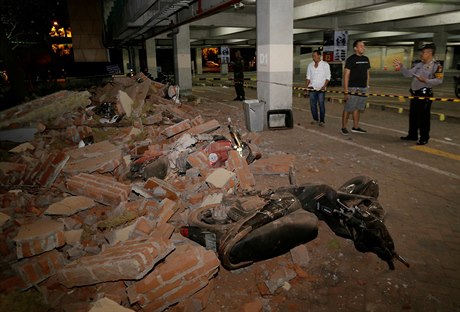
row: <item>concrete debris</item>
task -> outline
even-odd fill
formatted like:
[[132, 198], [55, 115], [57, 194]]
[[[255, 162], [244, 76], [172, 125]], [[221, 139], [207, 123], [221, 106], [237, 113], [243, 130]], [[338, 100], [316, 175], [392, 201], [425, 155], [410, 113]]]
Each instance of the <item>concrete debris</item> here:
[[[0, 249], [3, 265], [13, 269], [0, 272], [0, 291], [7, 292], [38, 287], [49, 305], [64, 311], [163, 311], [174, 304], [198, 311], [204, 308], [214, 285], [213, 278], [218, 274], [220, 263], [215, 253], [177, 234], [181, 225], [185, 225], [188, 212], [199, 207], [225, 205], [224, 197], [229, 194], [242, 195], [255, 187], [254, 175], [265, 174], [288, 175], [295, 159], [288, 155], [260, 159], [259, 138], [255, 133], [246, 134], [247, 146], [259, 157], [252, 157], [250, 163], [235, 150], [229, 130], [215, 119], [206, 121], [190, 106], [165, 97], [164, 86], [141, 75], [134, 77], [119, 77], [104, 86], [81, 92], [62, 91], [0, 113], [0, 126], [9, 129], [33, 129], [33, 136], [28, 136], [28, 142], [9, 150], [8, 157], [0, 162], [0, 181], [2, 185], [0, 196]], [[272, 293], [292, 278], [292, 273], [284, 270], [272, 276], [267, 286]], [[261, 301], [245, 304], [244, 311], [261, 311]], [[115, 120], [111, 123], [100, 123], [101, 119]], [[257, 203], [245, 202], [248, 207]]]
[[44, 212], [47, 215], [56, 215], [69, 216], [74, 214], [80, 211], [85, 210], [91, 208], [95, 206], [95, 202], [91, 199], [84, 196], [72, 196], [64, 198], [62, 201], [50, 205]]
[[90, 312], [125, 312], [134, 311], [134, 310], [126, 308], [120, 305], [114, 301], [108, 298], [103, 297], [105, 298], [100, 299], [94, 303], [92, 307], [89, 311]]

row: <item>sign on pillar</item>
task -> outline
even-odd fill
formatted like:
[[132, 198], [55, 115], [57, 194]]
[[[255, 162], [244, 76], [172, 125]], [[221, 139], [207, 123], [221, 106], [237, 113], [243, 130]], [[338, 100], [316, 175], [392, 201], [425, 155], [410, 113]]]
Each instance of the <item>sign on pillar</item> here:
[[323, 50], [323, 60], [329, 62], [341, 62], [346, 60], [347, 55], [348, 33], [347, 31], [325, 31], [323, 39], [324, 39]]
[[262, 66], [267, 66], [268, 64], [268, 53], [259, 53], [259, 62], [258, 64]]

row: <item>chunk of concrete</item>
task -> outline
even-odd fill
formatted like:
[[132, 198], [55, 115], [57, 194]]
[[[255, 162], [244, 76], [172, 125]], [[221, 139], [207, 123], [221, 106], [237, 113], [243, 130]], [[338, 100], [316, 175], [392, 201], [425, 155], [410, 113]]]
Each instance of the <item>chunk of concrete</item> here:
[[134, 311], [134, 310], [126, 308], [120, 305], [114, 301], [108, 298], [103, 297], [105, 298], [100, 299], [94, 303], [92, 307], [89, 311], [90, 312], [123, 312]]
[[212, 172], [206, 179], [206, 182], [212, 185], [217, 188], [222, 188], [226, 185], [228, 184], [229, 180], [234, 179], [235, 175], [236, 174], [223, 168], [218, 168]]
[[35, 146], [28, 142], [24, 143], [23, 143], [9, 150], [9, 152], [14, 153], [20, 153], [24, 152], [28, 150], [35, 150]]
[[52, 204], [48, 208], [44, 213], [47, 215], [54, 215], [69, 216], [84, 210], [91, 208], [95, 206], [95, 201], [87, 197], [83, 196], [73, 196], [62, 199], [62, 201]]
[[11, 219], [10, 216], [7, 215], [7, 214], [0, 212], [0, 227], [1, 227], [7, 222]]
[[132, 108], [134, 101], [129, 96], [126, 92], [119, 90], [118, 93], [118, 101], [121, 106], [127, 117], [130, 117], [132, 112]]

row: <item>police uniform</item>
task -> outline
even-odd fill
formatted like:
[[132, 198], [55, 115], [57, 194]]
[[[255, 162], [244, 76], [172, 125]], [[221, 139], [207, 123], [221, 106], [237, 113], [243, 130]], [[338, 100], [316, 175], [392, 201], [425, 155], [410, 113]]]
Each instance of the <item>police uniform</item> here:
[[[431, 107], [432, 101], [426, 97], [433, 97], [432, 87], [441, 84], [443, 81], [443, 68], [441, 63], [433, 59], [428, 63], [418, 62], [413, 68], [409, 69], [401, 67], [401, 71], [405, 77], [413, 77], [410, 90], [411, 95], [416, 96], [416, 97], [410, 100], [409, 127], [408, 135], [404, 137], [400, 139], [418, 141], [417, 144], [422, 145], [428, 143], [429, 138], [431, 114]], [[435, 44], [427, 44], [422, 46], [419, 50], [432, 49], [434, 54], [435, 48]], [[417, 77], [422, 77], [426, 79], [426, 82], [422, 82], [417, 79]]]

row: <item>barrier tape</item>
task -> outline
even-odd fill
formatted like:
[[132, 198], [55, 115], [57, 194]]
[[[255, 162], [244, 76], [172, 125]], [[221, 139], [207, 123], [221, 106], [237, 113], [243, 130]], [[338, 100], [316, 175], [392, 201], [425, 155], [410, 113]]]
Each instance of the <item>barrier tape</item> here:
[[[378, 97], [384, 97], [402, 99], [421, 99], [419, 100], [427, 99], [432, 101], [451, 102], [460, 103], [460, 99], [448, 98], [427, 97], [419, 96], [406, 95], [384, 94], [372, 93], [348, 92], [349, 95], [353, 95], [367, 97], [371, 96]], [[243, 79], [245, 80], [249, 80], [257, 82], [261, 82], [265, 83], [278, 85], [291, 87], [295, 90], [307, 91], [311, 91], [313, 90], [303, 87], [295, 87], [295, 86], [282, 83], [265, 81], [248, 78]], [[200, 76], [199, 80], [216, 81], [223, 80], [230, 81], [234, 78], [201, 78]], [[329, 93], [342, 94], [346, 93], [344, 91], [326, 90], [323, 92]]]
[[[349, 95], [354, 95], [368, 97], [368, 96], [383, 97], [395, 98], [402, 99], [419, 99], [423, 100], [425, 99], [433, 101], [450, 102], [455, 102], [460, 103], [460, 99], [448, 98], [426, 97], [420, 96], [404, 95], [384, 94], [372, 93], [348, 92]], [[323, 92], [330, 93], [344, 94], [346, 92], [342, 91], [327, 90]], [[313, 90], [307, 88], [301, 87], [293, 87], [294, 90], [311, 91]]]

